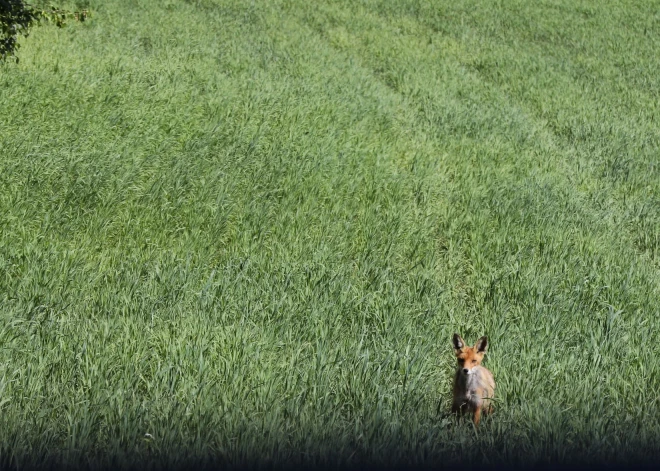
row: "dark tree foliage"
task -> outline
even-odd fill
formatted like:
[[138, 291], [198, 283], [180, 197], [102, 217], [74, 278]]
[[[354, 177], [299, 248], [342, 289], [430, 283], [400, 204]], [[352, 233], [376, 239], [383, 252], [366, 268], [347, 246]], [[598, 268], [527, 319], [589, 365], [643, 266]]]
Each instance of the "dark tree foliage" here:
[[13, 55], [17, 47], [17, 39], [18, 35], [28, 36], [29, 29], [39, 18], [39, 13], [21, 0], [0, 0], [0, 59], [5, 60], [7, 56]]
[[84, 21], [88, 16], [88, 12], [85, 10], [73, 12], [65, 10], [61, 10], [51, 7], [47, 9], [37, 8], [21, 0], [0, 0], [0, 61], [4, 61], [10, 56], [15, 56], [15, 52], [18, 47], [17, 39], [19, 35], [28, 36], [30, 28], [43, 19], [54, 22], [59, 27], [64, 26], [66, 19], [72, 17], [79, 21]]

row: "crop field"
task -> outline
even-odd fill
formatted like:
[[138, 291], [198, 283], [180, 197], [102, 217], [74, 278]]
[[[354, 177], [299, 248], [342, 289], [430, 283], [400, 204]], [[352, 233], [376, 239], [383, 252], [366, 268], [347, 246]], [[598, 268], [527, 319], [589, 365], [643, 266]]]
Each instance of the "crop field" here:
[[[583, 464], [644, 464], [660, 458], [660, 2], [628, 0], [441, 0], [81, 0], [54, 2], [67, 9], [89, 8], [92, 18], [60, 28], [45, 24], [20, 40], [19, 61], [0, 64], [0, 468], [65, 467], [99, 468], [228, 467], [314, 467]], [[495, 412], [477, 428], [449, 416], [455, 361], [450, 340], [455, 331], [472, 344], [483, 334], [490, 338], [485, 363], [497, 382]]]

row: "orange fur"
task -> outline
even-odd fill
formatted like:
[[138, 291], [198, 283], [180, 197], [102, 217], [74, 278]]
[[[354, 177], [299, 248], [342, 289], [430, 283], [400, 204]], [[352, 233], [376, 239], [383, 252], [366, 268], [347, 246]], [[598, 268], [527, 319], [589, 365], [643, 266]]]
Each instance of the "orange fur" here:
[[453, 391], [452, 413], [462, 414], [466, 412], [471, 413], [475, 426], [479, 424], [482, 413], [488, 414], [493, 411], [492, 399], [494, 395], [495, 383], [492, 373], [481, 364], [488, 346], [487, 337], [481, 337], [473, 347], [467, 347], [464, 341], [458, 334], [454, 334], [453, 339], [454, 350], [458, 361], [458, 368], [455, 375]]

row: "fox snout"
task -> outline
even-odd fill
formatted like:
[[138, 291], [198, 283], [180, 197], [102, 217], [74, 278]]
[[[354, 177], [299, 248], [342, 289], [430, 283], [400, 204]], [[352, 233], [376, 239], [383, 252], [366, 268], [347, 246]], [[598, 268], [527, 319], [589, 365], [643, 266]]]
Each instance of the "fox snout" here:
[[465, 375], [469, 375], [474, 372], [474, 368], [480, 365], [483, 359], [487, 346], [487, 337], [482, 337], [474, 347], [467, 347], [461, 337], [455, 334], [453, 341], [454, 347], [459, 369], [459, 372]]

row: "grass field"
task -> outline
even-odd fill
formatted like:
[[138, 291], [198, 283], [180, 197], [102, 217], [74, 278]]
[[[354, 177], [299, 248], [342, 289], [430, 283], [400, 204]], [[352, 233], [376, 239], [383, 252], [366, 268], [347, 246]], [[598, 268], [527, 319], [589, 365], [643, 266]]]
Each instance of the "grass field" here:
[[[324, 466], [606, 462], [624, 464], [660, 458], [660, 2], [627, 0], [483, 1], [366, 0], [352, 1], [90, 0], [60, 6], [88, 6], [94, 17], [80, 25], [38, 27], [21, 43], [20, 62], [0, 65], [0, 468], [52, 465], [107, 467], [199, 465]], [[450, 336], [458, 331], [469, 343], [486, 334], [491, 341], [486, 362], [497, 380], [496, 413], [478, 429], [448, 419], [454, 362]]]

